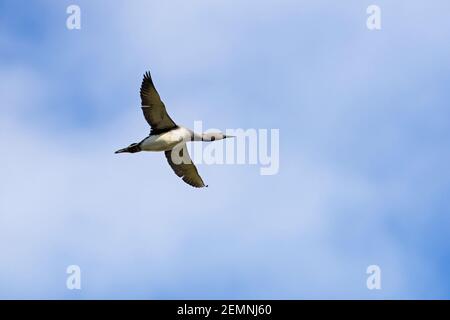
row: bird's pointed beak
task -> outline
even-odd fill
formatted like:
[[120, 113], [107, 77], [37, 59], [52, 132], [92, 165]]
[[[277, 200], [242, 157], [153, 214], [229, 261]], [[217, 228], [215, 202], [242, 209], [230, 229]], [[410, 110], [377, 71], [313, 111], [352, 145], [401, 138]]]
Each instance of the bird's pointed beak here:
[[128, 151], [128, 148], [122, 148], [124, 149], [117, 150], [115, 153], [115, 154], [124, 153]]
[[229, 138], [234, 138], [237, 136], [228, 135], [224, 135], [224, 139]]

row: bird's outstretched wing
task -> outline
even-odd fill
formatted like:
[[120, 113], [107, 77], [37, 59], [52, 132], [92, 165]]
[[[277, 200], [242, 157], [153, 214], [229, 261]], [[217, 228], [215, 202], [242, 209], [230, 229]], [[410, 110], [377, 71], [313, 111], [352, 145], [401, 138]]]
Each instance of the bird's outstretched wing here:
[[[165, 155], [169, 164], [177, 176], [182, 178], [183, 181], [192, 186], [197, 188], [208, 187], [204, 183], [190, 157], [186, 147], [185, 143], [174, 148], [174, 149], [172, 154], [172, 150], [165, 151]], [[176, 163], [173, 161], [176, 160]]]
[[151, 134], [157, 134], [165, 132], [177, 127], [177, 126], [167, 113], [164, 103], [162, 102], [158, 93], [156, 90], [151, 77], [150, 72], [146, 72], [143, 79], [140, 90], [141, 104], [144, 115], [145, 118], [151, 127]]

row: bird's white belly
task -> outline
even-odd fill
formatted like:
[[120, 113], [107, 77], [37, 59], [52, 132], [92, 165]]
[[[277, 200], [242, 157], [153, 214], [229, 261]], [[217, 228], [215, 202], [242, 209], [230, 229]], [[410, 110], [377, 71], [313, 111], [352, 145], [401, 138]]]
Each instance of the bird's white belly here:
[[150, 136], [144, 140], [141, 144], [141, 149], [144, 151], [165, 151], [173, 149], [177, 144], [185, 140], [185, 135], [186, 135], [184, 131], [179, 129], [171, 131], [158, 135]]

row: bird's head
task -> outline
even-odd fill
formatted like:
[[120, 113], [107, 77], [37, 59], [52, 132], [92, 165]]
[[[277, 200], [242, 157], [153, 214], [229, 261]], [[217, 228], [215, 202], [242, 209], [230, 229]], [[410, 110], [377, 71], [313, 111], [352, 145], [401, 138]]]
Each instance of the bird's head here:
[[141, 148], [139, 143], [132, 143], [131, 145], [125, 148], [119, 150], [115, 152], [116, 154], [121, 153], [135, 153], [141, 151]]

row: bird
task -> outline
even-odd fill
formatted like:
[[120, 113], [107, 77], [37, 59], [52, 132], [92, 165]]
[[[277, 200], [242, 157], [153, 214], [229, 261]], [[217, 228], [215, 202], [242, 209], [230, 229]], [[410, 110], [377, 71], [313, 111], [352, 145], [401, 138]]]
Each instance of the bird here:
[[144, 73], [142, 83], [140, 88], [141, 108], [145, 119], [151, 127], [150, 134], [140, 142], [131, 144], [127, 147], [116, 151], [115, 154], [124, 153], [135, 153], [145, 151], [160, 152], [164, 152], [166, 158], [174, 173], [186, 183], [193, 187], [198, 188], [208, 187], [200, 176], [196, 167], [192, 161], [187, 150], [186, 142], [191, 141], [214, 141], [234, 137], [221, 132], [213, 133], [195, 133], [191, 130], [174, 122], [167, 112], [165, 105], [156, 89], [149, 71]]

